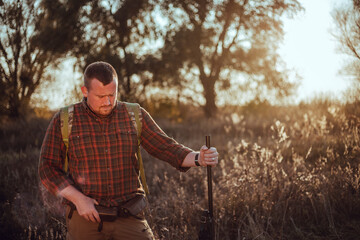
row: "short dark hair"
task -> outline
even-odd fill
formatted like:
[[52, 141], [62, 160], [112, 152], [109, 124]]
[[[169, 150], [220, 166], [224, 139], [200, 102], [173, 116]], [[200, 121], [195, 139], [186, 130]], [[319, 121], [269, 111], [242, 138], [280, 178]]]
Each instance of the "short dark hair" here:
[[90, 89], [90, 84], [91, 80], [95, 78], [101, 82], [105, 85], [109, 84], [110, 83], [114, 80], [117, 82], [118, 81], [118, 77], [116, 72], [114, 68], [108, 63], [99, 61], [100, 62], [95, 62], [88, 65], [85, 70], [84, 75], [84, 84], [87, 89]]

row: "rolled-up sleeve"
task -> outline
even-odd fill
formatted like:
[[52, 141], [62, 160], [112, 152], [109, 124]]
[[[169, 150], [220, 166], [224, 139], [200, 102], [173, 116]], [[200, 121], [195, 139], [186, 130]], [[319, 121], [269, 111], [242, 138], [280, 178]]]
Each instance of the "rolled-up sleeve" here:
[[55, 195], [60, 191], [66, 187], [73, 184], [72, 180], [66, 176], [66, 174], [63, 169], [64, 161], [66, 152], [66, 148], [62, 138], [60, 124], [60, 114], [56, 113], [52, 119], [49, 125], [44, 138], [41, 149], [38, 170], [40, 179], [42, 183], [49, 191]]
[[180, 171], [184, 172], [188, 170], [188, 167], [181, 167], [182, 164], [186, 156], [191, 152], [193, 152], [193, 150], [177, 142], [172, 138], [166, 135], [162, 129], [158, 126], [152, 118], [147, 111], [141, 108], [143, 118], [142, 123], [141, 144], [146, 151], [153, 156], [163, 161], [167, 162], [173, 166]]

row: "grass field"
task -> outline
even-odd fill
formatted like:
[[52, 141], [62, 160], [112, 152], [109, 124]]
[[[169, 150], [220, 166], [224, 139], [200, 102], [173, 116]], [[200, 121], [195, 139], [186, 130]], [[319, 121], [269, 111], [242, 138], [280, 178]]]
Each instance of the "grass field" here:
[[[212, 142], [221, 154], [219, 166], [213, 169], [214, 215], [215, 219], [216, 239], [360, 239], [360, 195], [359, 190], [360, 168], [360, 107], [358, 102], [344, 105], [324, 101], [289, 107], [275, 107], [264, 103], [223, 109], [216, 119], [209, 120], [199, 117], [179, 120], [180, 112], [175, 120], [158, 119], [159, 125], [172, 137], [197, 151], [205, 142], [204, 136], [210, 133]], [[65, 239], [65, 229], [62, 206], [56, 198], [48, 194], [40, 185], [37, 174], [38, 157], [42, 140], [49, 120], [45, 119], [33, 119], [26, 122], [6, 124], [1, 127], [0, 154], [0, 235], [6, 239]], [[155, 234], [158, 239], [197, 239], [202, 210], [207, 207], [207, 195], [206, 168], [194, 168], [186, 173], [180, 173], [167, 164], [153, 158], [144, 152], [145, 169], [150, 190], [148, 220]]]

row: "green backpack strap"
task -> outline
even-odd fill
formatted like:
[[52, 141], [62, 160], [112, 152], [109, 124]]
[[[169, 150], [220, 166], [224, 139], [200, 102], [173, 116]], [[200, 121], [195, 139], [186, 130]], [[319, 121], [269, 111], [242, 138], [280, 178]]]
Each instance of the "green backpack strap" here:
[[141, 182], [146, 194], [149, 195], [149, 192], [148, 187], [146, 181], [145, 173], [141, 154], [140, 146], [141, 142], [141, 138], [142, 124], [140, 120], [141, 114], [140, 108], [139, 104], [135, 103], [129, 103], [125, 102], [128, 113], [133, 124], [137, 132], [138, 146], [137, 153], [137, 157], [139, 162], [140, 174]]
[[69, 140], [69, 136], [71, 132], [73, 117], [74, 105], [70, 105], [60, 109], [60, 117], [61, 129], [62, 139], [66, 147], [66, 151], [65, 160], [63, 168], [64, 172], [67, 173], [68, 171], [68, 156]]

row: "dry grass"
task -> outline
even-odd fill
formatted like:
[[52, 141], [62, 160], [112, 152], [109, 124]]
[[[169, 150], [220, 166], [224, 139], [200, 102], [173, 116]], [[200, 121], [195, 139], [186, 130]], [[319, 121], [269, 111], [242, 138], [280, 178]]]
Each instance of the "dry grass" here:
[[[342, 106], [334, 103], [319, 102], [312, 105], [303, 104], [295, 107], [272, 107], [265, 104], [222, 110], [222, 116], [215, 120], [190, 120], [177, 123], [159, 120], [159, 124], [170, 136], [195, 149], [199, 149], [204, 142], [204, 136], [210, 132], [212, 138], [212, 144], [216, 146], [221, 154], [220, 165], [213, 170], [214, 190], [214, 213], [216, 221], [216, 239], [357, 239], [359, 235], [360, 213], [359, 181], [360, 153], [360, 109], [357, 103]], [[33, 121], [28, 125], [24, 124], [19, 127], [6, 127], [0, 132], [2, 145], [7, 144], [8, 148], [2, 148], [0, 159], [0, 202], [2, 210], [0, 234], [11, 239], [65, 239], [65, 228], [61, 214], [62, 210], [55, 199], [40, 190], [37, 175], [37, 165], [40, 142], [46, 127], [47, 121]], [[163, 163], [144, 153], [145, 168], [150, 191], [149, 201], [151, 205], [148, 220], [155, 234], [158, 239], [196, 239], [200, 222], [201, 210], [207, 207], [206, 176], [206, 168], [195, 168], [186, 173], [180, 173]], [[9, 139], [13, 139], [11, 143], [5, 143]]]

